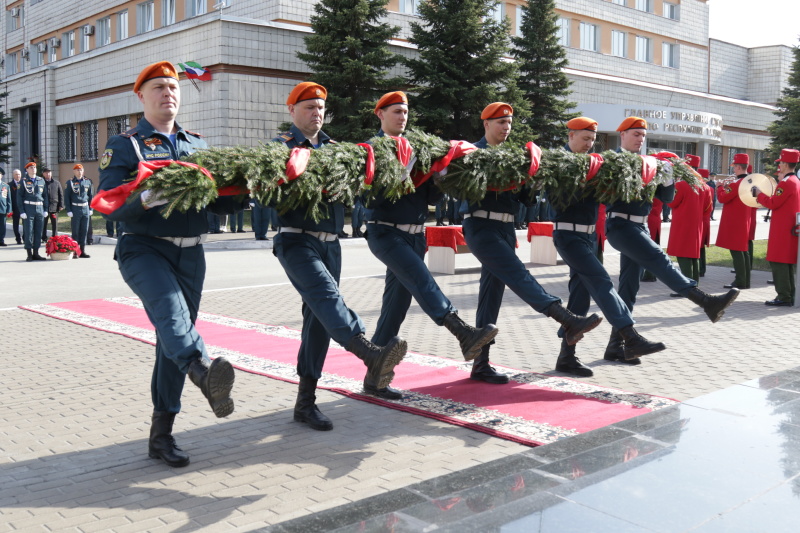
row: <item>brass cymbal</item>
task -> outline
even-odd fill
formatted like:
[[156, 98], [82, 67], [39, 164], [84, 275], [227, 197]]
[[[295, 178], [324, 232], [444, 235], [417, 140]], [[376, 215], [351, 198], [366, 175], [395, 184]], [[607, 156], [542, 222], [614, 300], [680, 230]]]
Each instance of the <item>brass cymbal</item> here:
[[774, 178], [758, 173], [753, 173], [743, 178], [739, 186], [739, 197], [742, 202], [750, 207], [763, 207], [752, 195], [751, 190], [753, 186], [757, 186], [764, 194], [771, 196], [774, 192], [777, 186], [777, 182]]

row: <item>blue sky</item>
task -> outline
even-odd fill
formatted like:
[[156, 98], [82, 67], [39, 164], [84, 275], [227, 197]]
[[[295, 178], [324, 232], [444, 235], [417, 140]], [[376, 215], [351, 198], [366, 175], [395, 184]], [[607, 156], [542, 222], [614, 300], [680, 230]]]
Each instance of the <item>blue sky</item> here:
[[710, 37], [744, 46], [751, 47], [781, 44], [792, 46], [800, 45], [800, 4], [795, 0], [709, 0], [710, 20]]

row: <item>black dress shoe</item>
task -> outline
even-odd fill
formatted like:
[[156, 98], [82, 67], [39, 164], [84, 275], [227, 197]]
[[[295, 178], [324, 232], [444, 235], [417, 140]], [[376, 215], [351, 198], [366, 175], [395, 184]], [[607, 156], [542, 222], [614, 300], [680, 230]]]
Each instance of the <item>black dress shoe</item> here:
[[4, 242], [0, 241], [0, 247], [7, 247], [7, 244]]
[[772, 279], [768, 280], [767, 279], [767, 284], [772, 285], [774, 285], [774, 280], [770, 280]]
[[379, 398], [389, 400], [399, 400], [403, 398], [403, 394], [398, 390], [388, 386], [384, 388], [380, 389], [374, 386], [364, 383], [363, 388], [365, 394]]
[[671, 292], [670, 297], [676, 298], [680, 298], [684, 297], [684, 296], [678, 293], [672, 293]]
[[792, 306], [792, 302], [781, 301], [776, 298], [776, 299], [768, 301], [765, 302], [765, 305], [772, 306]]
[[740, 289], [740, 290], [743, 289], [748, 288], [750, 287], [747, 287], [739, 286], [734, 284], [730, 284], [728, 285], [724, 285], [724, 288], [729, 289], [733, 288]]

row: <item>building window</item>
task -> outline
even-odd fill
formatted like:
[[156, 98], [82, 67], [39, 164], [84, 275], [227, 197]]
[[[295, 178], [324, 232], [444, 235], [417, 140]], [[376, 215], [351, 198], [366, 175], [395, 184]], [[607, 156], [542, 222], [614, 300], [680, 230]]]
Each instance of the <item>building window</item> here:
[[83, 53], [90, 51], [90, 35], [86, 34], [85, 30], [86, 26], [79, 28], [80, 38], [80, 48], [79, 52]]
[[186, 11], [187, 17], [191, 17], [203, 14], [205, 14], [207, 10], [207, 0], [186, 0]]
[[107, 119], [107, 134], [108, 138], [126, 132], [129, 128], [129, 119], [128, 115], [122, 115], [120, 116], [111, 117]]
[[418, 8], [419, 0], [400, 0], [399, 11], [402, 13], [418, 15]]
[[505, 18], [505, 2], [500, 2], [493, 7], [489, 13], [489, 18], [494, 20], [503, 25]]
[[62, 58], [70, 57], [75, 55], [75, 30], [63, 33], [62, 44], [63, 49], [62, 54]]
[[51, 63], [56, 62], [58, 58], [57, 53], [57, 51], [58, 47], [52, 45], [53, 39], [57, 42], [59, 42], [60, 41], [56, 38], [52, 38], [51, 39], [48, 44], [49, 52], [49, 63]]
[[728, 173], [726, 168], [723, 172], [722, 165], [722, 146], [718, 145], [710, 145], [709, 148], [709, 157], [708, 168], [710, 172], [719, 174], [724, 173]]
[[31, 68], [35, 68], [43, 65], [45, 61], [46, 49], [47, 43], [44, 41], [40, 43], [32, 43], [30, 49], [30, 56]]
[[111, 43], [111, 17], [106, 17], [97, 20], [96, 28], [97, 28], [96, 46], [100, 47], [107, 45]]
[[636, 0], [636, 9], [650, 13], [654, 12], [653, 11], [653, 0]]
[[173, 24], [176, 22], [176, 0], [162, 0], [162, 26], [165, 26]]
[[127, 10], [117, 13], [117, 41], [122, 40], [128, 38], [129, 34], [128, 33], [129, 24], [128, 23], [128, 11]]
[[154, 1], [151, 0], [137, 5], [137, 21], [136, 19], [137, 34], [145, 33], [154, 30]]
[[571, 20], [559, 17], [556, 22], [557, 28], [556, 34], [560, 44], [564, 47], [570, 47], [570, 34]]
[[636, 54], [635, 58], [637, 61], [648, 62], [652, 62], [653, 58], [652, 39], [646, 37], [636, 36]]
[[679, 45], [672, 43], [662, 43], [662, 65], [667, 67], [674, 68], [679, 68]]
[[765, 170], [764, 165], [764, 151], [755, 151], [752, 161], [753, 169], [753, 173], [764, 173]]
[[521, 5], [517, 5], [515, 8], [516, 12], [515, 23], [515, 28], [514, 32], [515, 36], [520, 37], [521, 35], [521, 30], [523, 14], [523, 9]]
[[95, 161], [99, 158], [97, 157], [98, 149], [98, 125], [97, 121], [88, 121], [80, 124], [81, 140], [80, 144], [81, 150], [81, 161]]
[[598, 51], [599, 47], [599, 29], [597, 25], [581, 22], [580, 25], [580, 48], [585, 50]]
[[7, 31], [10, 32], [21, 28], [24, 24], [24, 9], [22, 5], [6, 10]]
[[58, 162], [72, 162], [76, 160], [76, 129], [74, 124], [58, 126], [57, 132], [58, 136]]
[[612, 3], [619, 5], [626, 6], [627, 0], [612, 0]]
[[627, 34], [628, 33], [616, 30], [612, 30], [612, 55], [623, 58], [627, 57]]
[[18, 56], [17, 51], [6, 55], [5, 61], [6, 71], [5, 70], [6, 76], [10, 76], [16, 74], [18, 71]]
[[679, 5], [671, 3], [665, 2], [663, 4], [664, 17], [674, 20], [679, 20]]

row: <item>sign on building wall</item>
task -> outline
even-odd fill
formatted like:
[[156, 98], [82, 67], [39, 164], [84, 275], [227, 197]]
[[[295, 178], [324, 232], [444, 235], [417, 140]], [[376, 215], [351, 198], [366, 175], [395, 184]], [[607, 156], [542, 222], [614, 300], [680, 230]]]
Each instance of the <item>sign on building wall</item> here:
[[640, 104], [623, 105], [611, 104], [582, 104], [577, 108], [581, 113], [598, 121], [600, 131], [613, 132], [624, 119], [631, 116], [638, 116], [648, 121], [648, 135], [654, 138], [687, 141], [703, 141], [717, 144], [722, 142], [722, 117], [715, 114], [686, 109], [666, 107], [644, 106]]

